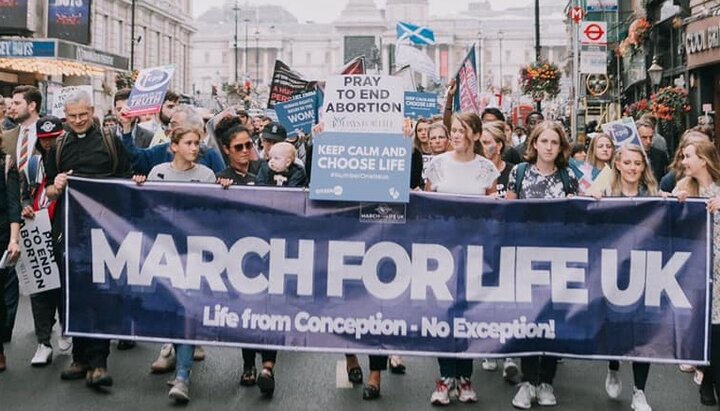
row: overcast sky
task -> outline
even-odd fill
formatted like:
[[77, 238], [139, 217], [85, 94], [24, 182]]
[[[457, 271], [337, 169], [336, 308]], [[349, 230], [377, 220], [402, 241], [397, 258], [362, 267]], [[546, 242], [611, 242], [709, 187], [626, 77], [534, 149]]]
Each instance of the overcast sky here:
[[[337, 17], [347, 4], [348, 0], [239, 0], [240, 5], [248, 4], [252, 5], [263, 4], [280, 4], [297, 17], [299, 21], [331, 22]], [[444, 15], [465, 10], [470, 0], [429, 0], [431, 15]], [[210, 8], [223, 5], [226, 0], [193, 0], [194, 15], [198, 16]], [[490, 0], [494, 9], [500, 10], [508, 7], [526, 4], [533, 4], [533, 0]], [[374, 0], [379, 7], [385, 7], [385, 0]]]

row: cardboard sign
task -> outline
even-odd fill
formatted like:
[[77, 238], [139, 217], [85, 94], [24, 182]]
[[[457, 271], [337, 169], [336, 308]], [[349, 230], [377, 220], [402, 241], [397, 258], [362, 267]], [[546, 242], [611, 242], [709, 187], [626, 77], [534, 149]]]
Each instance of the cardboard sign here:
[[23, 295], [29, 295], [60, 288], [60, 278], [58, 266], [56, 262], [53, 247], [52, 228], [47, 210], [36, 211], [35, 219], [26, 219], [20, 231], [21, 256], [16, 265], [16, 271], [20, 290]]
[[82, 86], [72, 86], [64, 87], [56, 94], [55, 94], [50, 112], [54, 116], [60, 118], [65, 118], [65, 103], [68, 97], [75, 92], [80, 90], [86, 92], [91, 99], [90, 103], [94, 105], [93, 88], [89, 85], [84, 85]]
[[405, 112], [405, 116], [414, 119], [423, 118], [428, 119], [440, 113], [437, 98], [437, 94], [433, 93], [413, 92], [409, 92], [405, 91], [405, 104], [404, 108]]
[[139, 116], [145, 114], [152, 114], [160, 112], [166, 94], [169, 88], [175, 67], [174, 65], [163, 66], [145, 69], [139, 72], [138, 77], [133, 87], [127, 103], [128, 116]]
[[360, 133], [379, 133], [400, 134], [403, 128], [404, 112], [404, 90], [402, 81], [395, 76], [367, 75], [335, 75], [328, 78], [325, 91], [324, 110], [324, 116], [325, 130], [329, 132]]
[[297, 136], [300, 131], [307, 135], [311, 133], [313, 125], [316, 124], [317, 100], [317, 92], [311, 92], [295, 98], [287, 102], [279, 103], [275, 103], [275, 112], [277, 119], [286, 129], [288, 137], [292, 137]]
[[613, 138], [615, 144], [618, 148], [623, 145], [628, 144], [634, 144], [643, 147], [637, 128], [633, 119], [628, 117], [625, 117], [620, 120], [603, 124], [602, 127], [603, 132], [607, 134]]

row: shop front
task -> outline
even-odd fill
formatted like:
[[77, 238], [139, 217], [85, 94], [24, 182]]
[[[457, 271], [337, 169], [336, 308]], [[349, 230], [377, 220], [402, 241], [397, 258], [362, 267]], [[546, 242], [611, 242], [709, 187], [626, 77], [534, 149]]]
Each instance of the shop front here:
[[68, 41], [53, 39], [39, 39], [11, 38], [9, 39], [0, 39], [0, 94], [8, 95], [15, 86], [22, 84], [36, 85], [44, 92], [46, 104], [52, 101], [54, 93], [63, 85], [71, 85], [92, 84], [99, 94], [103, 93], [103, 84], [112, 83], [117, 72], [126, 72], [129, 68], [128, 58], [111, 54]]
[[689, 71], [690, 87], [690, 96], [693, 108], [693, 125], [698, 121], [712, 121], [715, 127], [716, 145], [720, 136], [720, 122], [716, 116], [720, 111], [720, 9], [717, 9], [708, 17], [692, 21], [686, 26], [685, 49], [687, 57], [687, 67]]

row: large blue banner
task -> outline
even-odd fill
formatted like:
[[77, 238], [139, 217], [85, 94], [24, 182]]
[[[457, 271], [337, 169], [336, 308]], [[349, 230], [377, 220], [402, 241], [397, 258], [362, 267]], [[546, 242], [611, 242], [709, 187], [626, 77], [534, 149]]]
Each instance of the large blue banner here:
[[49, 38], [57, 38], [72, 41], [77, 43], [89, 45], [91, 40], [90, 35], [91, 0], [48, 0], [48, 24], [47, 29]]
[[235, 187], [225, 190], [213, 185], [148, 183], [141, 187], [126, 181], [95, 181], [72, 178], [65, 197], [66, 235], [67, 332], [77, 336], [94, 336], [330, 352], [384, 352], [465, 357], [486, 357], [546, 353], [572, 357], [696, 363], [708, 362], [710, 223], [704, 203], [646, 199], [510, 201], [414, 192], [403, 219], [393, 218], [394, 207], [309, 201], [304, 190]]

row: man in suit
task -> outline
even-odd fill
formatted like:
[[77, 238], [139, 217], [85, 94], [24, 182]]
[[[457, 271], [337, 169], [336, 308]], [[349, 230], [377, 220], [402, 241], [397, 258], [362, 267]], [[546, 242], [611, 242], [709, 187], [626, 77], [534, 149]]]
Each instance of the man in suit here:
[[641, 119], [635, 122], [643, 148], [646, 153], [656, 181], [660, 181], [667, 171], [667, 168], [669, 164], [667, 154], [652, 145], [654, 137], [655, 131], [652, 123], [645, 119]]
[[[35, 147], [37, 139], [36, 124], [39, 118], [39, 112], [42, 102], [42, 95], [36, 87], [30, 86], [18, 86], [12, 92], [11, 104], [8, 111], [9, 116], [13, 118], [17, 126], [4, 132], [2, 136], [2, 148], [4, 152], [12, 157], [12, 161], [17, 165], [21, 189], [21, 203], [23, 208], [22, 213], [23, 217], [34, 215], [30, 198], [26, 195], [28, 182], [35, 178], [29, 167], [29, 161], [33, 155], [40, 154]], [[7, 309], [5, 323], [0, 325], [0, 338], [6, 342], [10, 341], [17, 311], [19, 291], [16, 275], [7, 275], [5, 284], [0, 284], [0, 289], [2, 293], [2, 302]]]
[[[115, 115], [119, 122], [132, 122], [132, 135], [135, 146], [139, 148], [148, 148], [154, 136], [153, 132], [137, 125], [137, 117], [133, 118], [124, 117], [120, 115], [121, 111], [125, 107], [132, 89], [126, 88], [117, 91], [114, 97], [114, 107]], [[123, 125], [119, 123], [116, 127], [115, 132], [118, 138], [122, 138], [122, 134]]]

